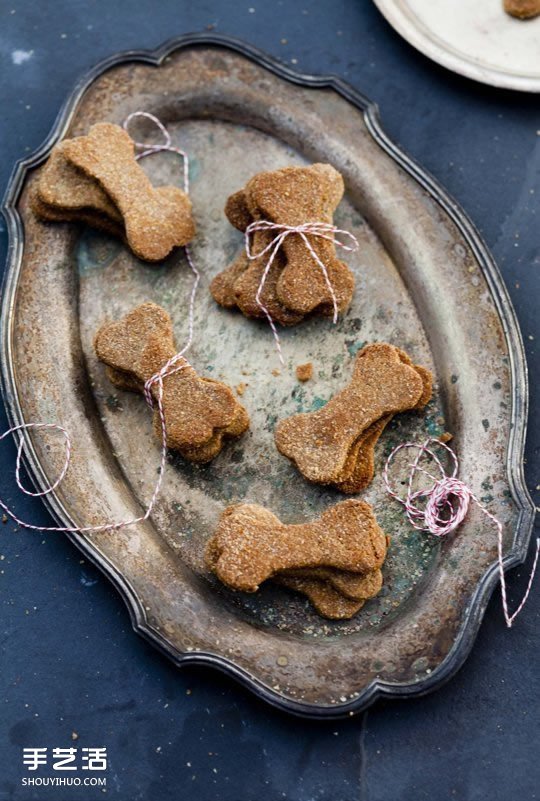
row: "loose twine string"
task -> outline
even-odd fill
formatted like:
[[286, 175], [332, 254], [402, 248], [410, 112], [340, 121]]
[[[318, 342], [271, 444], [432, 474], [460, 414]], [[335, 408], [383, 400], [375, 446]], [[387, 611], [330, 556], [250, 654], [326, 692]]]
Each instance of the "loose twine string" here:
[[[262, 301], [261, 296], [270, 270], [277, 254], [287, 238], [292, 235], [299, 235], [309, 252], [315, 264], [322, 272], [333, 303], [333, 324], [337, 323], [339, 311], [336, 295], [328, 274], [326, 266], [316, 252], [309, 238], [310, 236], [327, 240], [346, 251], [351, 252], [356, 251], [359, 246], [357, 238], [350, 232], [339, 228], [331, 224], [317, 221], [304, 223], [296, 226], [274, 223], [268, 220], [262, 220], [251, 223], [247, 228], [245, 234], [245, 248], [248, 259], [253, 260], [260, 258], [268, 254], [268, 259], [260, 280], [256, 296], [256, 302], [265, 315], [272, 330], [276, 347], [281, 364], [285, 366], [279, 335], [274, 321], [269, 311]], [[257, 232], [276, 232], [267, 245], [256, 252], [253, 251], [252, 241], [253, 235]], [[337, 239], [336, 234], [348, 238], [351, 244], [347, 244]]]
[[[144, 384], [144, 394], [146, 401], [152, 409], [156, 405], [160, 420], [162, 438], [160, 464], [158, 475], [151, 499], [144, 513], [137, 517], [117, 522], [109, 521], [100, 525], [88, 526], [37, 526], [21, 519], [0, 498], [0, 508], [21, 527], [40, 532], [95, 533], [107, 530], [118, 530], [147, 520], [152, 512], [160, 493], [166, 464], [167, 448], [166, 424], [163, 406], [163, 384], [166, 377], [179, 372], [189, 365], [184, 355], [192, 345], [194, 330], [194, 309], [196, 293], [200, 279], [200, 274], [193, 261], [189, 246], [185, 246], [186, 257], [194, 278], [189, 300], [188, 319], [188, 337], [184, 347]], [[72, 446], [69, 434], [63, 426], [53, 423], [24, 423], [10, 428], [0, 436], [0, 442], [9, 435], [29, 430], [45, 430], [56, 431], [62, 434], [65, 444], [65, 456], [63, 466], [57, 479], [43, 490], [35, 491], [28, 490], [21, 481], [20, 473], [25, 444], [23, 437], [18, 438], [15, 477], [18, 488], [26, 495], [34, 497], [43, 497], [54, 491], [63, 480], [69, 468], [72, 455]], [[189, 193], [189, 161], [186, 153], [173, 145], [169, 132], [156, 116], [147, 112], [137, 111], [129, 115], [123, 123], [124, 130], [128, 131], [130, 123], [136, 118], [146, 118], [156, 126], [164, 137], [162, 143], [134, 142], [138, 152], [135, 159], [139, 160], [159, 152], [171, 152], [183, 157], [183, 185], [185, 193]], [[153, 388], [156, 395], [154, 399]]]
[[[418, 530], [428, 532], [437, 537], [444, 537], [457, 529], [467, 515], [471, 500], [475, 502], [485, 516], [495, 524], [497, 532], [498, 564], [503, 612], [507, 626], [511, 628], [515, 619], [522, 610], [530, 594], [538, 562], [540, 547], [540, 537], [536, 541], [536, 551], [527, 587], [521, 603], [511, 615], [509, 611], [503, 560], [503, 525], [480, 501], [465, 483], [457, 477], [459, 466], [458, 458], [452, 449], [435, 438], [429, 438], [422, 444], [408, 442], [398, 445], [390, 454], [385, 465], [383, 477], [388, 493], [404, 507], [406, 516], [413, 527]], [[389, 472], [393, 461], [399, 452], [408, 449], [416, 450], [416, 455], [409, 465], [410, 471], [407, 483], [407, 495], [401, 498], [390, 483]], [[440, 459], [434, 451], [433, 446], [444, 449], [449, 455], [452, 466], [451, 473], [447, 474]], [[433, 482], [430, 486], [415, 490], [414, 483], [417, 473], [425, 475]], [[431, 466], [435, 465], [439, 472], [439, 479], [420, 465], [421, 459], [430, 459]]]

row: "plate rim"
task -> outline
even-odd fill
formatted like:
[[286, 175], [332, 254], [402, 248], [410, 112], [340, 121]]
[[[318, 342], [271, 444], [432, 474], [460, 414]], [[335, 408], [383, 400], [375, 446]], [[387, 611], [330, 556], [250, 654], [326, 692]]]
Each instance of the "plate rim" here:
[[[483, 239], [468, 216], [431, 174], [418, 164], [384, 132], [380, 121], [378, 105], [336, 75], [314, 75], [299, 73], [250, 44], [226, 35], [193, 33], [173, 38], [153, 50], [127, 50], [102, 60], [79, 79], [61, 107], [50, 133], [38, 149], [16, 163], [8, 183], [1, 209], [7, 224], [8, 247], [2, 286], [2, 303], [0, 313], [0, 386], [10, 426], [24, 423], [15, 380], [11, 336], [16, 295], [24, 248], [24, 233], [17, 203], [28, 172], [42, 162], [67, 128], [83, 95], [93, 82], [115, 65], [136, 61], [158, 67], [174, 52], [193, 47], [217, 47], [232, 51], [251, 60], [286, 81], [308, 88], [332, 89], [362, 112], [368, 131], [377, 144], [427, 191], [453, 221], [471, 249], [487, 282], [500, 318], [507, 346], [512, 385], [512, 412], [506, 459], [507, 480], [518, 513], [512, 546], [504, 558], [504, 572], [525, 561], [532, 530], [535, 509], [524, 481], [523, 460], [528, 408], [528, 378], [523, 342], [515, 313], [502, 277]], [[69, 540], [105, 574], [119, 593], [127, 607], [133, 629], [180, 667], [192, 664], [210, 665], [231, 676], [270, 704], [301, 717], [331, 719], [347, 717], [363, 711], [379, 697], [405, 698], [426, 694], [448, 681], [463, 665], [474, 643], [489, 600], [498, 580], [498, 563], [494, 561], [479, 580], [451, 649], [443, 661], [426, 677], [416, 682], [394, 683], [375, 679], [351, 701], [342, 704], [320, 705], [298, 701], [270, 688], [249, 672], [225, 657], [202, 651], [178, 652], [150, 624], [134, 589], [110, 561], [92, 547], [92, 542], [68, 533]], [[34, 484], [42, 489], [45, 484], [45, 474], [27, 432], [21, 435], [25, 445], [25, 465]], [[68, 511], [52, 492], [42, 499], [53, 518], [62, 525], [74, 524]]]
[[493, 86], [497, 88], [508, 89], [531, 93], [540, 93], [540, 78], [525, 74], [514, 74], [493, 67], [476, 65], [473, 61], [455, 54], [451, 49], [438, 44], [439, 37], [435, 40], [427, 35], [422, 29], [414, 23], [394, 0], [373, 0], [375, 5], [391, 27], [412, 46], [424, 55], [440, 65], [453, 72], [483, 84]]

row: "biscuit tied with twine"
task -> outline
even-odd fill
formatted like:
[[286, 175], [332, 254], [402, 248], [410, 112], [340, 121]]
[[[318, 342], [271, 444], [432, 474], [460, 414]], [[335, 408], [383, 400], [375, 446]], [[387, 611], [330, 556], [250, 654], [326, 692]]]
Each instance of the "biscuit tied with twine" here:
[[[313, 222], [307, 222], [294, 226], [274, 223], [267, 220], [260, 220], [250, 224], [246, 230], [245, 237], [245, 247], [247, 258], [251, 260], [258, 260], [269, 256], [262, 271], [256, 294], [256, 303], [264, 314], [272, 330], [280, 362], [285, 365], [280, 339], [271, 311], [263, 301], [263, 294], [266, 282], [278, 253], [288, 238], [294, 235], [298, 236], [305, 246], [312, 259], [314, 267], [320, 269], [331, 300], [333, 324], [337, 324], [340, 309], [332, 281], [329, 276], [327, 267], [314, 248], [310, 238], [318, 238], [329, 242], [351, 253], [358, 248], [358, 241], [352, 233], [329, 223]], [[269, 233], [275, 232], [268, 243], [259, 250], [254, 250], [251, 243], [251, 238], [259, 232]], [[346, 236], [352, 243], [348, 245], [336, 238], [336, 235]]]
[[[163, 414], [167, 435], [167, 447], [178, 451], [190, 461], [208, 462], [220, 452], [224, 438], [235, 437], [245, 432], [249, 425], [249, 416], [229, 387], [222, 382], [201, 377], [185, 359], [176, 354], [171, 318], [166, 311], [156, 304], [147, 302], [138, 306], [118, 321], [105, 323], [96, 334], [94, 344], [97, 356], [107, 367], [109, 380], [120, 388], [144, 393], [150, 407], [159, 396], [160, 403], [155, 412], [154, 426], [157, 437], [161, 436]], [[159, 382], [151, 381], [158, 373], [161, 377]], [[163, 365], [168, 365], [162, 373]]]
[[334, 225], [333, 215], [344, 193], [343, 177], [330, 164], [314, 164], [307, 167], [290, 167], [258, 173], [249, 180], [244, 188], [229, 197], [224, 211], [232, 225], [245, 233], [244, 250], [235, 261], [213, 279], [210, 289], [215, 301], [226, 308], [238, 307], [245, 316], [266, 318], [272, 330], [280, 360], [284, 364], [277, 324], [289, 326], [298, 323], [307, 315], [315, 313], [332, 317], [335, 324], [339, 312], [344, 312], [351, 303], [354, 287], [354, 277], [348, 266], [337, 258], [336, 248], [351, 252], [358, 248], [358, 241], [353, 234]]

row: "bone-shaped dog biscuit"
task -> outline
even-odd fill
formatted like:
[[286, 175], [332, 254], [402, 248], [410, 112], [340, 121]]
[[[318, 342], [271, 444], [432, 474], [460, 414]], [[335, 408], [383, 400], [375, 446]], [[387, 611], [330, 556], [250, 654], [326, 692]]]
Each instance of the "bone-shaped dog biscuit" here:
[[[333, 223], [333, 214], [343, 196], [344, 186], [342, 176], [329, 164], [315, 164], [309, 167], [289, 167], [255, 175], [246, 186], [247, 205], [255, 219], [264, 219], [279, 224], [295, 226], [308, 222]], [[333, 314], [333, 299], [324, 275], [300, 236], [294, 234], [286, 237], [283, 244], [286, 264], [278, 280], [276, 288], [277, 299], [291, 310], [304, 315], [316, 310], [329, 314]], [[350, 304], [354, 288], [354, 277], [346, 264], [337, 258], [334, 244], [330, 240], [307, 234], [311, 246], [324, 265], [340, 311], [346, 310]]]
[[349, 456], [356, 443], [375, 422], [386, 416], [408, 409], [414, 409], [425, 392], [424, 379], [405, 354], [393, 346], [383, 343], [364, 347], [357, 355], [352, 379], [348, 387], [339, 392], [323, 407], [315, 412], [298, 414], [282, 421], [276, 426], [275, 439], [278, 450], [294, 462], [300, 471], [308, 480], [319, 483], [339, 483], [349, 478], [354, 470], [355, 460]]
[[[343, 194], [343, 179], [330, 165], [316, 164], [309, 167], [292, 167], [257, 174], [248, 182], [245, 188], [230, 196], [225, 207], [225, 212], [232, 225], [244, 232], [253, 221], [265, 220], [283, 225], [296, 225], [307, 222], [319, 222], [332, 223], [333, 213]], [[290, 234], [276, 253], [262, 289], [260, 299], [274, 320], [286, 326], [299, 322], [307, 314], [313, 312], [330, 316], [334, 313], [333, 299], [324, 275], [307, 246], [298, 234]], [[238, 306], [247, 317], [263, 317], [264, 313], [256, 298], [270, 255], [269, 251], [263, 256], [249, 260], [244, 254], [214, 278], [210, 288], [215, 301], [228, 308]], [[344, 311], [350, 303], [354, 286], [354, 279], [348, 267], [337, 259], [333, 242], [308, 234], [311, 246], [325, 266], [339, 310]], [[253, 231], [251, 238], [251, 253], [261, 253], [281, 231]]]
[[182, 190], [173, 187], [170, 196], [164, 196], [155, 189], [135, 158], [133, 141], [121, 127], [108, 123], [98, 123], [91, 128], [88, 135], [64, 141], [63, 154], [69, 161], [97, 182], [118, 208], [124, 220], [127, 241], [135, 254], [148, 261], [158, 261], [164, 259], [174, 247], [185, 245], [193, 238], [195, 231], [191, 213], [191, 200]]
[[365, 573], [379, 568], [384, 561], [387, 546], [385, 535], [379, 527], [369, 503], [350, 499], [325, 511], [318, 520], [301, 524], [284, 524], [272, 513], [263, 507], [253, 504], [239, 504], [228, 507], [222, 514], [217, 528], [207, 548], [206, 557], [207, 563], [223, 583], [234, 589], [254, 592], [262, 582], [276, 574], [300, 568], [325, 566], [352, 572]]
[[[242, 405], [236, 401], [236, 411], [231, 421], [225, 428], [219, 429], [203, 444], [198, 446], [184, 445], [177, 448], [185, 458], [193, 462], [202, 463], [207, 463], [217, 456], [223, 447], [223, 438], [234, 438], [243, 434], [249, 427], [250, 422], [248, 413]], [[144, 391], [144, 383], [133, 375], [123, 371], [106, 366], [106, 372], [111, 382], [120, 389], [141, 393]], [[160, 417], [157, 413], [154, 417], [154, 428], [157, 439], [162, 439], [162, 426]], [[225, 386], [213, 379], [203, 378], [204, 383], [214, 383]]]
[[[55, 146], [41, 171], [34, 191], [31, 198], [31, 207], [38, 217], [49, 221], [66, 222], [82, 222], [125, 240], [125, 230], [123, 218], [119, 210], [98, 183], [87, 175], [68, 160], [64, 154], [66, 142], [62, 142]], [[176, 202], [177, 190], [174, 186], [156, 187], [156, 193], [166, 202]]]
[[[168, 446], [194, 461], [208, 461], [220, 452], [223, 436], [238, 436], [249, 427], [249, 418], [244, 408], [237, 400], [230, 388], [217, 380], [201, 378], [184, 359], [181, 370], [164, 378], [162, 403], [165, 420]], [[97, 357], [107, 365], [109, 378], [120, 388], [142, 392], [146, 382], [159, 371], [176, 352], [171, 319], [164, 309], [152, 303], [144, 303], [120, 320], [103, 325], [94, 338]], [[161, 419], [156, 409], [154, 420], [156, 435], [161, 439]], [[158, 397], [158, 387], [155, 383], [151, 389], [153, 396]]]
[[[306, 569], [303, 574], [302, 570], [275, 574], [272, 581], [306, 596], [320, 615], [330, 619], [349, 619], [361, 609], [365, 602], [365, 597], [353, 598], [341, 592], [333, 586], [332, 582], [317, 578], [317, 569]], [[207, 564], [214, 570], [220, 553], [216, 548], [215, 540], [213, 537], [208, 544], [206, 555]], [[329, 571], [325, 572], [347, 577], [356, 575], [338, 571]], [[357, 578], [365, 583], [364, 577], [358, 574]]]

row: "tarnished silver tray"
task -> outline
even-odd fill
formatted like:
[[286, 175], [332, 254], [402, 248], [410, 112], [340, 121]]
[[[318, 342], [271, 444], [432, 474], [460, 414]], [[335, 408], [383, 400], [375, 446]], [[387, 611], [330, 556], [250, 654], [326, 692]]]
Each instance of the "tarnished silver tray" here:
[[[185, 335], [190, 274], [181, 252], [159, 267], [138, 263], [117, 241], [74, 225], [40, 224], [28, 209], [28, 192], [53, 144], [63, 137], [81, 134], [99, 120], [122, 121], [130, 112], [143, 109], [157, 115], [191, 156], [191, 188], [199, 233], [193, 251], [204, 277], [196, 308], [196, 340], [190, 359], [199, 371], [247, 387], [243, 400], [253, 419], [250, 434], [231, 445], [208, 467], [193, 467], [171, 456], [156, 512], [148, 522], [119, 532], [71, 536], [74, 543], [108, 575], [125, 599], [135, 628], [179, 664], [209, 663], [235, 676], [273, 704], [303, 715], [338, 716], [362, 710], [379, 695], [406, 696], [427, 692], [452, 675], [467, 657], [496, 580], [496, 530], [473, 508], [456, 536], [441, 543], [412, 530], [383, 488], [380, 471], [389, 450], [398, 442], [450, 430], [461, 459], [461, 475], [505, 524], [505, 568], [524, 560], [533, 512], [521, 474], [527, 400], [526, 375], [522, 344], [508, 297], [490, 255], [467, 217], [426, 172], [399, 150], [381, 130], [375, 105], [336, 78], [300, 76], [243, 44], [216, 36], [187, 36], [152, 52], [127, 53], [101, 64], [73, 91], [44, 147], [16, 166], [4, 205], [11, 237], [2, 308], [2, 387], [11, 421], [61, 422], [76, 438], [72, 464], [64, 483], [46, 499], [55, 518], [64, 524], [89, 525], [136, 516], [150, 497], [159, 461], [159, 447], [151, 431], [151, 416], [140, 397], [113, 390], [93, 354], [92, 337], [100, 323], [149, 298], [165, 306], [172, 315], [179, 343]], [[341, 497], [337, 491], [309, 485], [273, 447], [274, 421], [295, 411], [317, 408], [348, 380], [356, 350], [373, 339], [404, 346], [416, 361], [431, 367], [437, 376], [436, 396], [424, 414], [401, 415], [377, 448], [377, 477], [363, 497], [374, 504], [382, 526], [392, 538], [383, 591], [351, 621], [330, 623], [319, 618], [301, 598], [270, 587], [251, 597], [225, 592], [204, 570], [201, 552], [223, 506], [244, 499], [267, 505], [285, 521], [310, 519]], [[313, 161], [329, 161], [344, 175], [347, 191], [336, 222], [359, 237], [360, 250], [348, 258], [358, 280], [353, 306], [334, 328], [330, 320], [314, 319], [281, 334], [288, 368], [274, 376], [278, 361], [269, 327], [216, 307], [207, 290], [211, 277], [229, 261], [242, 242], [221, 213], [227, 196], [258, 170]], [[38, 487], [55, 478], [64, 455], [53, 436], [27, 434], [27, 465]], [[179, 164], [165, 153], [144, 163], [156, 182], [178, 180]], [[315, 379], [302, 387], [295, 379], [293, 366], [309, 361], [315, 363]]]

